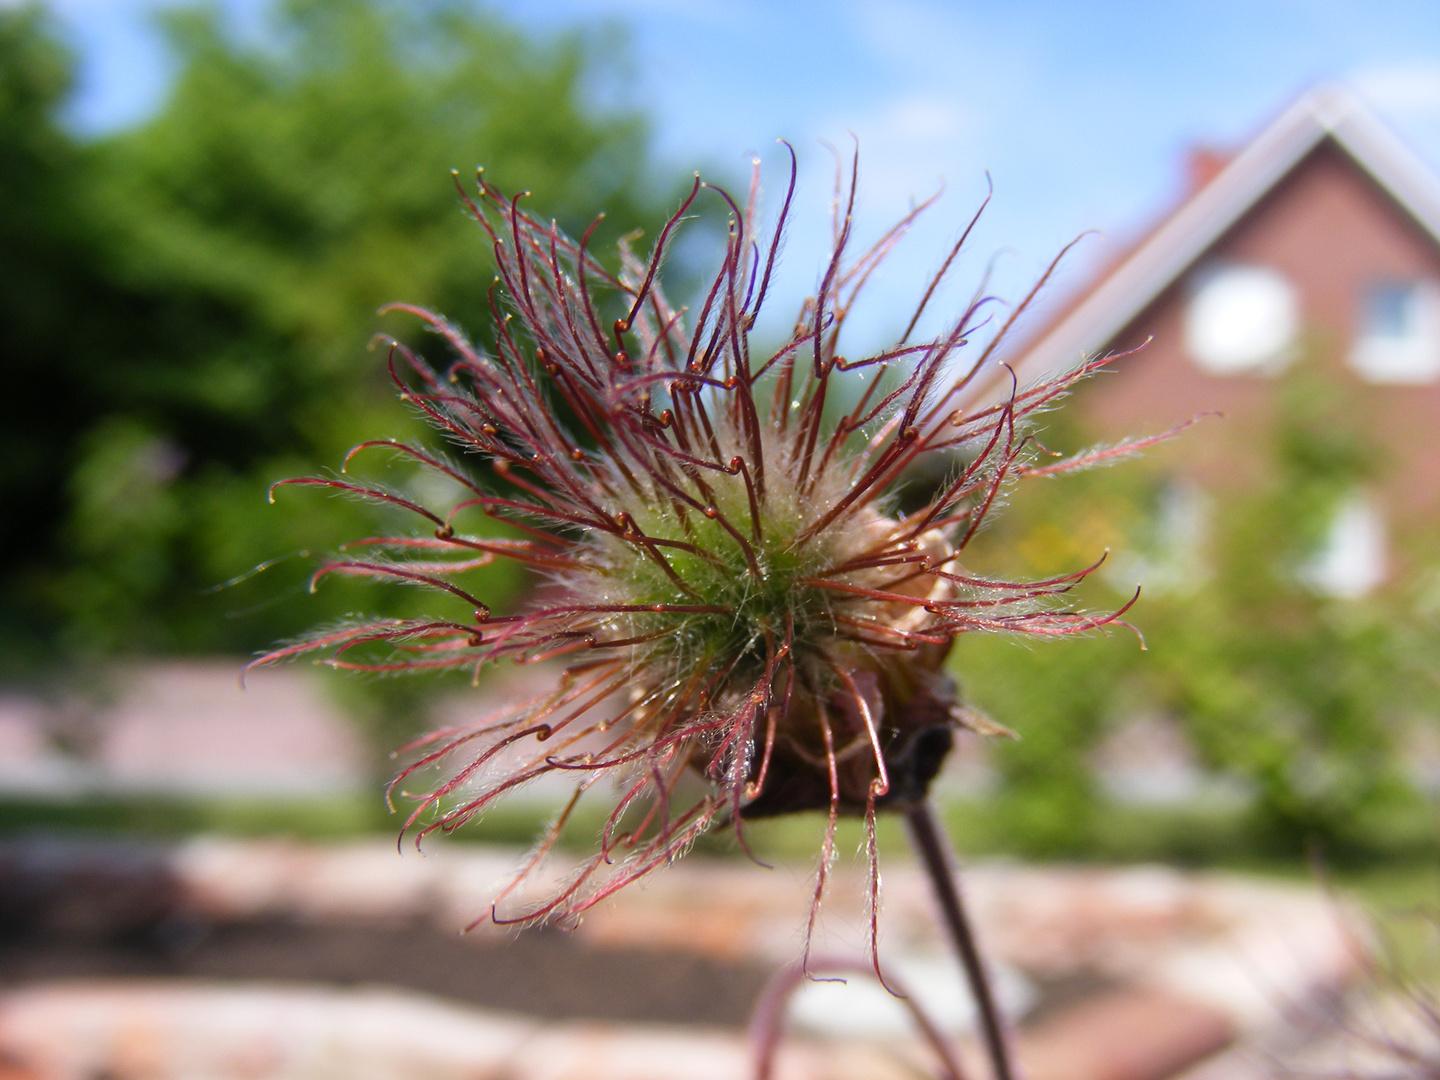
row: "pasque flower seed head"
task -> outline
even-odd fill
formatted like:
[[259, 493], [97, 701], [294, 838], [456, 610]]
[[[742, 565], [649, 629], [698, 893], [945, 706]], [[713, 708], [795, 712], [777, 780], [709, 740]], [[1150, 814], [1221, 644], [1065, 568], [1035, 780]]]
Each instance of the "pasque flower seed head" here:
[[[865, 252], [851, 256], [854, 174], [837, 200], [833, 247], [787, 341], [767, 353], [752, 352], [752, 326], [767, 296], [795, 190], [794, 158], [777, 221], [762, 235], [755, 211], [759, 172], [743, 208], [716, 188], [730, 215], [722, 264], [690, 315], [667, 302], [658, 274], [668, 244], [704, 186], [698, 179], [644, 261], [623, 246], [617, 275], [576, 243], [480, 178], [469, 211], [490, 238], [499, 275], [492, 293], [493, 347], [481, 348], [438, 315], [407, 307], [443, 340], [453, 358], [443, 370], [394, 343], [391, 366], [403, 395], [461, 454], [386, 440], [356, 448], [386, 447], [462, 486], [467, 495], [447, 512], [350, 476], [293, 480], [400, 507], [429, 522], [426, 534], [360, 540], [318, 571], [420, 584], [463, 602], [466, 617], [365, 621], [328, 629], [263, 656], [261, 663], [319, 651], [336, 667], [387, 672], [565, 660], [552, 690], [421, 743], [397, 784], [436, 775], [406, 826], [451, 831], [524, 784], [554, 773], [574, 778], [575, 796], [489, 914], [497, 921], [573, 920], [612, 891], [676, 857], [717, 820], [742, 833], [745, 819], [809, 809], [826, 811], [829, 823], [814, 897], [823, 895], [838, 814], [864, 814], [872, 841], [877, 811], [923, 798], [959, 727], [971, 722], [942, 666], [954, 636], [976, 630], [1071, 635], [1115, 620], [1064, 608], [1062, 596], [1094, 567], [1042, 582], [1001, 582], [966, 572], [961, 557], [1008, 481], [1098, 463], [1139, 443], [1040, 467], [1025, 423], [1103, 361], [1097, 360], [987, 405], [966, 399], [1027, 297], [970, 363], [958, 359], [992, 308], [980, 297], [933, 340], [910, 338], [940, 278], [931, 284], [900, 342], [876, 355], [847, 361], [839, 349], [845, 321], [870, 274], [925, 207], [916, 209]], [[599, 788], [614, 800], [596, 849], [565, 884], [536, 903], [515, 887], [532, 876], [585, 792]], [[550, 579], [520, 611], [496, 615], [465, 587], [466, 573], [495, 558], [513, 559]], [[902, 515], [891, 500], [897, 482], [928, 455], [952, 457], [950, 477], [915, 511]], [[508, 523], [520, 539], [492, 539], [464, 530], [477, 514]]]

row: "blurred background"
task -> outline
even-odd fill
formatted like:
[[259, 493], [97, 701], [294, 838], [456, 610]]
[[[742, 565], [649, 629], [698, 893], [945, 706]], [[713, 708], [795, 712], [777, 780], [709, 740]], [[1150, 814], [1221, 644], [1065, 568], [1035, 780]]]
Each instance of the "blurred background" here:
[[[364, 506], [303, 492], [265, 498], [274, 480], [334, 468], [357, 441], [421, 431], [394, 396], [372, 336], [417, 337], [413, 322], [376, 311], [392, 300], [428, 306], [475, 330], [487, 321], [491, 270], [480, 234], [462, 215], [449, 173], [476, 168], [576, 234], [604, 209], [597, 250], [638, 228], [651, 239], [695, 171], [742, 191], [758, 154], [770, 196], [784, 188], [783, 136], [801, 159], [797, 217], [760, 337], [779, 339], [821, 270], [836, 147], [859, 141], [862, 234], [877, 236], [915, 201], [946, 191], [853, 318], [852, 354], [886, 345], [992, 182], [995, 193], [947, 299], [961, 301], [987, 271], [993, 292], [1018, 300], [1068, 242], [1083, 233], [1004, 353], [1026, 378], [1094, 351], [1154, 342], [1083, 388], [1041, 435], [1052, 450], [1159, 431], [1201, 413], [1220, 412], [1163, 449], [1108, 469], [1026, 486], [974, 547], [973, 570], [1035, 577], [1070, 571], [1110, 553], [1083, 602], [1113, 608], [1144, 586], [1130, 619], [1141, 631], [1047, 644], [962, 638], [952, 666], [970, 701], [1022, 738], [962, 745], [938, 792], [960, 849], [970, 855], [1220, 869], [1302, 880], [1317, 861], [1378, 905], [1433, 896], [1440, 752], [1440, 8], [1417, 3], [1011, 4], [528, 0], [495, 4], [369, 0], [52, 0], [0, 5], [0, 463], [0, 829], [22, 863], [41, 844], [139, 844], [155, 852], [198, 835], [334, 843], [394, 838], [380, 791], [395, 746], [516, 686], [349, 680], [298, 667], [259, 674], [242, 695], [237, 671], [254, 652], [352, 611], [403, 616], [423, 600], [353, 579], [305, 589], [318, 554], [372, 528]], [[667, 269], [671, 294], [687, 296], [716, 258], [714, 208], [694, 222]], [[479, 822], [469, 839], [522, 846], [554, 809], [541, 792]], [[757, 828], [757, 850], [806, 868], [817, 823], [798, 820]], [[530, 584], [517, 570], [493, 567], [485, 597], [512, 604]]]

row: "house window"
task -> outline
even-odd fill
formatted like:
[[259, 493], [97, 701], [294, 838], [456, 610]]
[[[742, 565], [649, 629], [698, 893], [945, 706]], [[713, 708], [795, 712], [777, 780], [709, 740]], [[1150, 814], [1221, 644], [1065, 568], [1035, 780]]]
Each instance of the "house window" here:
[[1202, 370], [1215, 375], [1278, 372], [1291, 358], [1299, 326], [1299, 304], [1295, 289], [1281, 273], [1267, 267], [1233, 264], [1212, 267], [1195, 275], [1184, 319], [1184, 339], [1189, 356]]
[[1387, 540], [1384, 520], [1372, 502], [1361, 494], [1341, 502], [1334, 516], [1322, 547], [1302, 569], [1301, 579], [1318, 594], [1345, 599], [1355, 599], [1365, 595], [1381, 584], [1386, 576]]
[[1351, 366], [1370, 382], [1393, 384], [1415, 384], [1431, 382], [1440, 377], [1440, 285], [1433, 281], [1381, 281], [1371, 284], [1362, 294], [1358, 334], [1350, 358]]

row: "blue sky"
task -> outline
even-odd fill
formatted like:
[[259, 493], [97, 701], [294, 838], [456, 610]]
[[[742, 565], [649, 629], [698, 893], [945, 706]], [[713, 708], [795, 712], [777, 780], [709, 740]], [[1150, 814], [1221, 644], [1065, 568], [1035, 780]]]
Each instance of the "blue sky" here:
[[[1423, 158], [1440, 171], [1440, 3], [1316, 0], [1214, 0], [1204, 3], [947, 2], [943, 0], [507, 0], [490, 6], [538, 34], [608, 21], [623, 26], [629, 38], [630, 100], [654, 117], [656, 156], [667, 166], [744, 175], [752, 151], [765, 159], [769, 191], [782, 184], [776, 137], [789, 138], [802, 156], [802, 186], [774, 319], [788, 322], [796, 300], [812, 287], [826, 236], [832, 161], [821, 140], [846, 147], [852, 131], [861, 147], [861, 233], [873, 235], [944, 181], [947, 197], [897, 255], [855, 328], [873, 344], [901, 327], [924, 279], [983, 195], [989, 170], [997, 194], [955, 283], [957, 297], [995, 254], [997, 291], [1013, 296], [1072, 238], [1090, 228], [1105, 234], [1085, 241], [1069, 280], [1164, 209], [1178, 195], [1181, 156], [1189, 144], [1235, 145], [1254, 132], [1309, 84], [1348, 80]], [[140, 120], [162, 100], [170, 69], [148, 17], [167, 0], [49, 0], [84, 61], [74, 121], [85, 130], [105, 130]], [[241, 27], [260, 26], [265, 0], [221, 0]]]

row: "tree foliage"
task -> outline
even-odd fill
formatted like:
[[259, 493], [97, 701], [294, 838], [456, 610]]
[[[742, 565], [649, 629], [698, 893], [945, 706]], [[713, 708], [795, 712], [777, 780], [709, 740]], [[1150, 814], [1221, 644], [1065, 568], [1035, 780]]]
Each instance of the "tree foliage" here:
[[0, 10], [0, 322], [5, 326], [5, 392], [0, 398], [0, 499], [7, 523], [0, 531], [0, 566], [6, 568], [0, 590], [0, 629], [11, 657], [53, 624], [41, 599], [40, 565], [53, 553], [65, 504], [65, 479], [74, 460], [74, 434], [92, 412], [86, 374], [103, 368], [109, 335], [98, 325], [117, 313], [123, 300], [106, 279], [96, 247], [82, 220], [91, 158], [60, 128], [55, 115], [72, 86], [72, 57], [58, 45], [39, 7]]
[[[1094, 764], [1105, 739], [1136, 718], [1165, 718], [1181, 729], [1200, 767], [1245, 796], [1244, 831], [1253, 853], [1298, 853], [1309, 842], [1340, 858], [1422, 841], [1428, 820], [1405, 749], [1440, 725], [1440, 670], [1435, 661], [1439, 627], [1425, 603], [1434, 581], [1433, 556], [1422, 547], [1403, 553], [1387, 586], [1358, 600], [1326, 596], [1314, 588], [1307, 573], [1343, 500], [1385, 467], [1333, 386], [1303, 371], [1288, 377], [1270, 431], [1245, 432], [1269, 479], [1260, 487], [1208, 491], [1207, 512], [1178, 536], [1161, 509], [1185, 439], [1166, 456], [1089, 474], [1083, 482], [1021, 498], [1003, 523], [1009, 543], [988, 546], [1034, 572], [1048, 572], [1112, 550], [1109, 571], [1095, 576], [1094, 605], [1111, 604], [1142, 580], [1147, 592], [1132, 614], [1149, 648], [1120, 633], [1056, 653], [1019, 649], [1012, 642], [960, 641], [957, 662], [979, 704], [1022, 735], [993, 754], [1002, 783], [997, 807], [1012, 842], [1033, 851], [1055, 853], [1105, 849], [1102, 783]], [[1076, 435], [1062, 430], [1044, 438], [1064, 445]]]
[[[645, 124], [637, 114], [586, 105], [610, 60], [575, 36], [538, 43], [466, 4], [294, 0], [276, 8], [260, 41], [242, 41], [209, 9], [180, 10], [166, 19], [180, 74], [162, 110], [144, 124], [94, 143], [79, 144], [55, 122], [73, 67], [36, 12], [0, 12], [0, 222], [11, 393], [4, 425], [7, 509], [25, 526], [6, 530], [5, 612], [10, 636], [58, 643], [71, 652], [250, 650], [311, 623], [317, 608], [284, 600], [232, 619], [277, 585], [208, 594], [203, 590], [262, 561], [357, 533], [360, 509], [337, 500], [314, 499], [302, 529], [293, 516], [265, 512], [268, 483], [333, 461], [363, 435], [415, 426], [394, 408], [382, 352], [364, 351], [375, 332], [413, 337], [415, 321], [375, 312], [394, 300], [426, 305], [471, 325], [481, 325], [493, 269], [479, 229], [467, 227], [449, 172], [483, 166], [496, 182], [528, 190], [577, 234], [604, 208], [597, 250], [642, 222], [663, 220], [665, 199], [648, 184]], [[386, 601], [353, 584], [323, 591], [332, 615]], [[272, 570], [299, 591], [308, 568], [301, 557]], [[391, 479], [402, 486], [415, 478], [398, 466]]]

